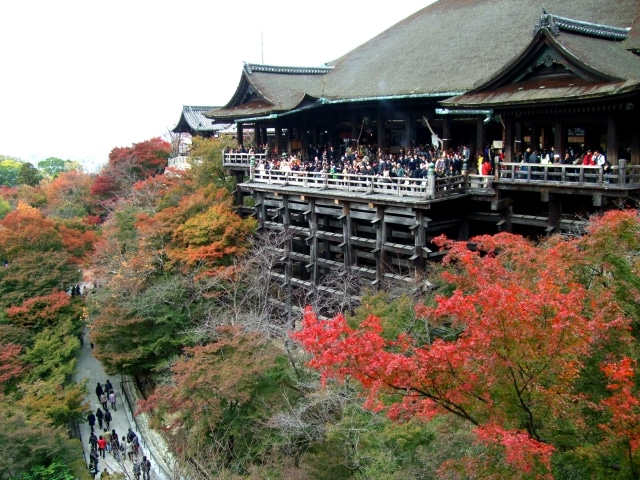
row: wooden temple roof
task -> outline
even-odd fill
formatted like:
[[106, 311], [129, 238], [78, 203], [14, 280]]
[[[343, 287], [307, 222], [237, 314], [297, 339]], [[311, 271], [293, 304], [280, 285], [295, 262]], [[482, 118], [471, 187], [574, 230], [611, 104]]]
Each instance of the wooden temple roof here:
[[[429, 98], [444, 99], [471, 91], [511, 65], [529, 46], [536, 21], [540, 18], [541, 3], [529, 0], [439, 0], [402, 21], [341, 57], [320, 67], [281, 67], [245, 64], [236, 94], [224, 108], [206, 114], [215, 119], [241, 119], [246, 116], [266, 116], [290, 111], [299, 107], [306, 97], [319, 99], [318, 105], [380, 99]], [[559, 44], [565, 45], [588, 66], [587, 59], [590, 55], [600, 72], [616, 72], [627, 80], [633, 73], [624, 68], [618, 72], [618, 67], [624, 67], [623, 52], [640, 52], [640, 2], [636, 0], [545, 0], [546, 9], [563, 19], [578, 18], [583, 22], [588, 33], [589, 25], [609, 25], [616, 29], [631, 29], [625, 38], [608, 41], [618, 46], [615, 52], [582, 39], [589, 38], [596, 40], [600, 46], [601, 39], [586, 36], [578, 24], [572, 33], [564, 31]], [[581, 39], [572, 44], [572, 36]]]
[[175, 133], [189, 133], [193, 135], [204, 134], [208, 134], [228, 128], [230, 124], [219, 124], [206, 117], [204, 113], [217, 108], [212, 106], [190, 106], [184, 105], [182, 111], [180, 118], [177, 124], [171, 131]]
[[553, 24], [553, 16], [551, 23], [535, 29], [537, 33], [522, 54], [483, 84], [465, 94], [442, 101], [442, 105], [448, 107], [484, 108], [515, 107], [525, 104], [584, 102], [629, 93], [640, 89], [640, 57], [623, 48], [619, 41], [624, 32], [602, 25], [590, 25], [584, 22], [574, 22], [581, 30], [564, 31]]

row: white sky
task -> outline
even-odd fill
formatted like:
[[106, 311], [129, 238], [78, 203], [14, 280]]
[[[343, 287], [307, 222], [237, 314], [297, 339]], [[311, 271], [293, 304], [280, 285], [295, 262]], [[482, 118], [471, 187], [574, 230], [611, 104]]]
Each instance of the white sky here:
[[105, 163], [112, 148], [126, 146], [165, 134], [177, 124], [183, 105], [225, 105], [240, 81], [242, 62], [315, 67], [339, 57], [427, 5], [434, 0], [398, 0], [394, 2], [372, 2], [368, 0], [327, 0], [312, 2], [301, 0], [191, 0], [171, 1], [115, 0], [102, 2], [82, 0], [20, 0], [3, 2], [0, 12], [0, 59], [2, 67], [0, 86], [0, 154], [13, 156], [32, 163], [51, 157], [81, 161], [89, 171], [95, 171]]

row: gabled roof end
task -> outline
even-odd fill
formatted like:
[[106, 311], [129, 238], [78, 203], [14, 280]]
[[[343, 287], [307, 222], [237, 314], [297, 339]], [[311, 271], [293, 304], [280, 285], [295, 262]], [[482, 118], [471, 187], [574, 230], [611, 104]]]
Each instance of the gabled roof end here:
[[310, 67], [277, 66], [257, 64], [252, 64], [244, 62], [244, 68], [245, 72], [250, 75], [255, 72], [267, 73], [284, 74], [318, 75], [323, 75], [331, 71], [334, 68], [330, 66]]
[[534, 37], [541, 29], [545, 28], [554, 34], [555, 36], [559, 35], [561, 30], [579, 34], [591, 36], [604, 39], [619, 41], [626, 40], [631, 29], [592, 23], [549, 14], [543, 6], [543, 12], [533, 30]]

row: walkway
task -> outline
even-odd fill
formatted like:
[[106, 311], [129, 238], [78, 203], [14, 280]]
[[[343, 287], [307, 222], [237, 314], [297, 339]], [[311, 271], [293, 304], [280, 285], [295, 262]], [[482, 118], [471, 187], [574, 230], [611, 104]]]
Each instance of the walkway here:
[[[143, 439], [141, 433], [137, 431], [132, 415], [124, 401], [119, 378], [107, 376], [101, 364], [94, 356], [87, 335], [85, 335], [83, 345], [80, 352], [74, 380], [78, 382], [88, 379], [88, 394], [86, 399], [94, 414], [98, 407], [102, 408], [95, 393], [95, 387], [98, 382], [104, 385], [109, 378], [116, 393], [116, 411], [110, 410], [113, 418], [110, 425], [110, 430], [115, 429], [120, 438], [126, 435], [130, 426], [140, 439], [140, 447], [139, 460], [144, 455], [151, 459], [151, 480], [170, 480], [163, 470], [159, 468], [154, 459], [155, 455], [150, 455], [147, 444]], [[133, 479], [133, 464], [128, 458], [119, 461], [111, 454], [107, 453], [105, 459], [100, 458], [98, 468], [100, 473], [106, 469], [109, 473], [116, 472], [125, 473], [126, 478]], [[89, 466], [89, 458], [90, 448], [89, 444], [90, 428], [86, 421], [78, 425], [84, 450], [86, 462]], [[95, 432], [98, 437], [103, 429], [99, 429], [96, 421]]]

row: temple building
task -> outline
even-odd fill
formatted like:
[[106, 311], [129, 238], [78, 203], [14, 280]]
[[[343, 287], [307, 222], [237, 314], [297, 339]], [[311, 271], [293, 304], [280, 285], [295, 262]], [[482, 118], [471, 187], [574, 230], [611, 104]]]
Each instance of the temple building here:
[[[334, 61], [315, 67], [244, 64], [236, 92], [225, 106], [203, 112], [213, 123], [235, 123], [239, 140], [247, 130], [254, 132], [254, 146], [267, 145], [264, 153], [225, 156], [224, 165], [238, 177], [238, 192], [255, 197], [253, 211], [263, 229], [282, 233], [281, 260], [276, 269], [290, 298], [292, 288], [314, 290], [330, 272], [350, 271], [378, 288], [388, 282], [417, 282], [431, 259], [441, 255], [431, 241], [440, 234], [464, 240], [475, 234], [510, 231], [534, 237], [555, 232], [580, 234], [590, 214], [633, 203], [640, 192], [640, 7], [638, 0], [548, 0], [541, 2], [514, 0], [439, 0]], [[386, 178], [368, 165], [388, 156], [394, 161], [411, 157], [429, 164], [420, 175]], [[450, 151], [464, 151], [464, 166], [446, 174], [434, 173], [433, 158], [422, 155], [426, 149], [438, 156]], [[327, 165], [293, 170], [281, 159], [294, 157], [308, 163], [310, 152], [320, 146], [330, 152], [326, 160], [339, 166], [331, 171]], [[589, 150], [602, 153], [608, 164], [583, 165], [581, 155]], [[480, 171], [476, 158], [490, 155], [491, 173]], [[344, 162], [364, 167], [354, 175], [343, 169]], [[551, 157], [547, 162], [527, 163], [544, 151]]]

